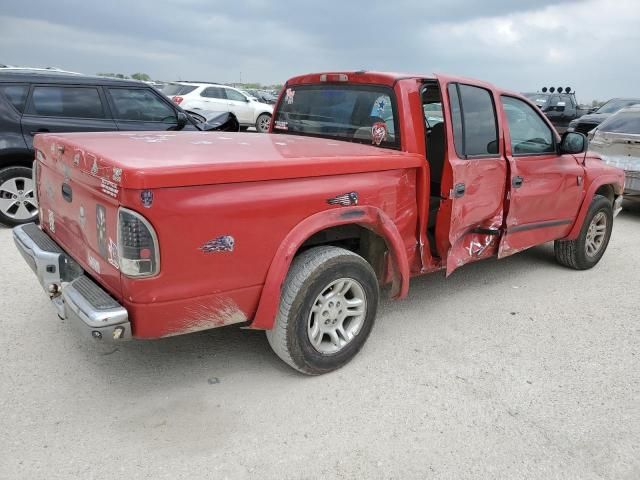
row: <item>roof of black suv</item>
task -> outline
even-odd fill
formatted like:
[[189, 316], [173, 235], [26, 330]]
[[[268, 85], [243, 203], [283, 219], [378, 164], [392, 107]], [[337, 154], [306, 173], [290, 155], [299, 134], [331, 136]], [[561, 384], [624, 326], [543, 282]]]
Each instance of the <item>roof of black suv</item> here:
[[11, 69], [5, 70], [0, 68], [0, 83], [56, 83], [60, 84], [91, 85], [135, 86], [148, 86], [144, 82], [133, 80], [129, 80], [106, 77], [48, 71], [40, 71]]

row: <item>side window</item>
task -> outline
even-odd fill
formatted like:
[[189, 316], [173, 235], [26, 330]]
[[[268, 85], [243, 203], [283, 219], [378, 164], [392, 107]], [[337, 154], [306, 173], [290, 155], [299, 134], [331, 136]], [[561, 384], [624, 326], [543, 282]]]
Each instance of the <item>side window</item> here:
[[513, 97], [506, 96], [502, 96], [501, 99], [505, 113], [507, 117], [511, 140], [511, 147], [513, 155], [525, 155], [551, 153], [555, 152], [554, 136], [552, 131], [542, 119], [536, 110], [524, 102]]
[[171, 124], [177, 123], [175, 110], [170, 106], [162, 101], [152, 92], [146, 89], [134, 88], [109, 88], [109, 92], [114, 104], [114, 117], [119, 120], [154, 122], [161, 122]]
[[463, 84], [450, 84], [449, 88], [456, 153], [464, 158], [479, 156], [494, 156], [498, 154], [498, 133], [495, 109], [490, 92], [482, 88]]
[[32, 113], [37, 115], [48, 116], [83, 118], [105, 118], [104, 109], [97, 88], [88, 87], [38, 86], [34, 88], [32, 96]]
[[224, 94], [224, 89], [219, 87], [208, 87], [201, 92], [201, 97], [220, 99], [226, 99], [225, 92]]
[[226, 96], [228, 100], [236, 101], [245, 102], [247, 101], [245, 96], [238, 92], [234, 90], [230, 89], [225, 89]]
[[453, 134], [456, 153], [457, 153], [459, 157], [464, 158], [465, 154], [464, 147], [464, 135], [463, 124], [457, 85], [455, 84], [449, 84], [448, 89], [452, 121]]
[[0, 86], [0, 90], [13, 106], [17, 110], [22, 113], [24, 110], [28, 93], [28, 85], [4, 85]]

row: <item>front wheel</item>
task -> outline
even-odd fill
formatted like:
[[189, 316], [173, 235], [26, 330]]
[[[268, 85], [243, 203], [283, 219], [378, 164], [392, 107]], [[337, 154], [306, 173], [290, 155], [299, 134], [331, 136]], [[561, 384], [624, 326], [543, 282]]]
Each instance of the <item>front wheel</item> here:
[[357, 254], [341, 248], [324, 246], [309, 249], [295, 258], [283, 287], [279, 311], [273, 328], [266, 332], [269, 343], [277, 355], [294, 369], [309, 375], [323, 374], [342, 367], [356, 355], [365, 342], [372, 328], [376, 314], [379, 296], [379, 288], [375, 273], [369, 263]]
[[596, 265], [604, 254], [609, 242], [613, 225], [613, 211], [611, 203], [605, 196], [595, 195], [592, 201], [586, 216], [579, 235], [575, 240], [558, 240], [554, 242], [554, 250], [557, 261], [564, 266], [579, 270], [589, 269]]
[[19, 166], [9, 167], [0, 170], [0, 223], [10, 226], [16, 226], [22, 224], [36, 221], [38, 214], [38, 207], [34, 193], [34, 184], [32, 178], [32, 172], [30, 168]]
[[268, 113], [264, 113], [260, 115], [259, 115], [256, 121], [256, 129], [258, 133], [267, 133], [269, 129], [271, 121], [271, 117]]

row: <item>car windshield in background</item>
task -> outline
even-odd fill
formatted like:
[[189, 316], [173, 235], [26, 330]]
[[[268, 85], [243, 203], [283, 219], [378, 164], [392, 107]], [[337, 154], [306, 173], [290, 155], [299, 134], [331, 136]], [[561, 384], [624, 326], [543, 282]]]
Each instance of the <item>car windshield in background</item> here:
[[603, 122], [597, 129], [604, 132], [640, 135], [640, 109], [633, 109], [630, 111], [625, 111], [617, 113]]
[[185, 95], [193, 91], [197, 88], [196, 86], [188, 85], [173, 84], [169, 84], [162, 88], [162, 93], [167, 96]]
[[392, 89], [386, 87], [345, 85], [305, 85], [286, 88], [274, 117], [273, 132], [307, 135], [375, 145], [390, 148], [400, 148], [395, 99]]
[[640, 104], [640, 99], [615, 99], [607, 102], [598, 109], [595, 113], [599, 113], [610, 114], [615, 113], [623, 108], [636, 104]]
[[526, 97], [530, 100], [537, 105], [542, 106], [546, 105], [548, 101], [549, 97], [549, 95], [545, 94], [525, 94]]

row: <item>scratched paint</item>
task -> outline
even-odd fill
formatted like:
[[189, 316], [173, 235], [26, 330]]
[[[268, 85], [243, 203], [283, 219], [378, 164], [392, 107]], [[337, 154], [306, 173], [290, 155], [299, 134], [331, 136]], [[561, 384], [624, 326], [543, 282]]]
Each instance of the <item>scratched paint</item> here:
[[170, 332], [167, 336], [190, 333], [245, 322], [248, 320], [246, 316], [232, 299], [217, 299], [211, 302], [194, 303], [185, 308], [185, 314], [174, 331]]

